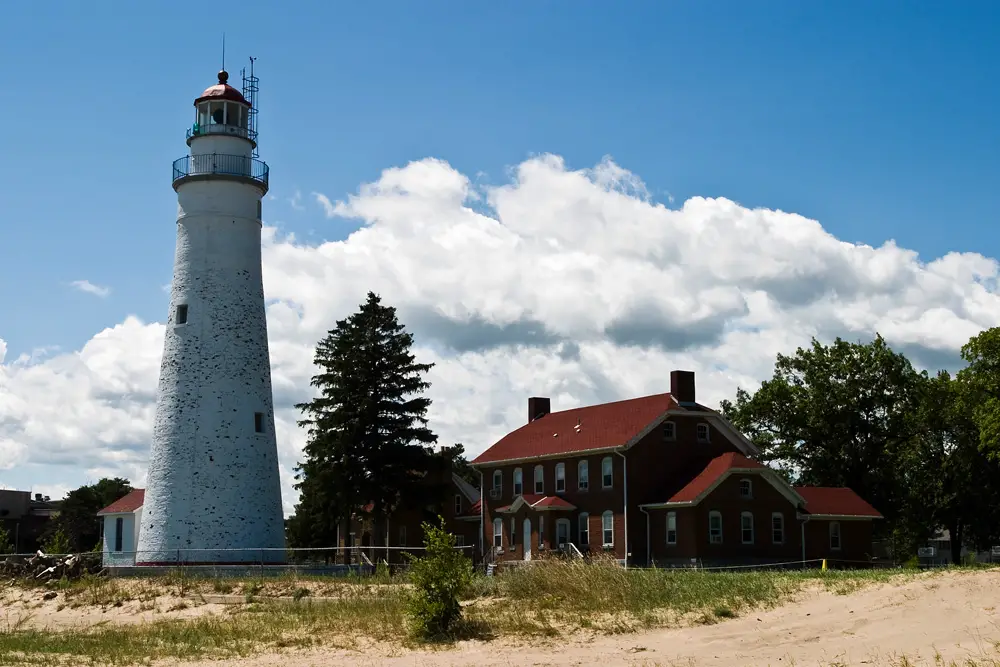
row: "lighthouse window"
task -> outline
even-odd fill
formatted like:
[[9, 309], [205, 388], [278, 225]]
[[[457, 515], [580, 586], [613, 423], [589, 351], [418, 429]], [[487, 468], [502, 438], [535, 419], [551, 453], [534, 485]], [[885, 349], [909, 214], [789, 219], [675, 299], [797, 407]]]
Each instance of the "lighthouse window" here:
[[185, 303], [177, 306], [176, 305], [175, 324], [182, 325], [187, 323], [188, 317], [188, 307]]
[[210, 114], [212, 123], [217, 124], [224, 124], [225, 120], [225, 105], [221, 102], [210, 103]]
[[227, 117], [226, 124], [234, 126], [240, 126], [240, 122], [241, 106], [234, 103], [229, 103], [226, 105]]
[[198, 115], [197, 122], [201, 127], [205, 127], [209, 124], [210, 120], [210, 113], [209, 109], [210, 105], [206, 102], [199, 105], [198, 110]]
[[256, 433], [264, 433], [264, 414], [260, 412], [256, 412], [254, 415], [254, 424]]
[[256, 205], [257, 211], [257, 218], [259, 221], [262, 217], [262, 205], [261, 201], [258, 201]]

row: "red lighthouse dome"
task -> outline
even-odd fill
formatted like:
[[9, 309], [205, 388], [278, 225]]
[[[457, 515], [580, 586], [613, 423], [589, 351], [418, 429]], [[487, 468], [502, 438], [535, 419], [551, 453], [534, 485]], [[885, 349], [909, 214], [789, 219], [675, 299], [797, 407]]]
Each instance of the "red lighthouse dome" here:
[[193, 102], [197, 106], [199, 103], [207, 101], [231, 101], [250, 106], [250, 103], [246, 100], [241, 92], [228, 84], [229, 75], [224, 69], [218, 73], [218, 83], [204, 90], [202, 94]]

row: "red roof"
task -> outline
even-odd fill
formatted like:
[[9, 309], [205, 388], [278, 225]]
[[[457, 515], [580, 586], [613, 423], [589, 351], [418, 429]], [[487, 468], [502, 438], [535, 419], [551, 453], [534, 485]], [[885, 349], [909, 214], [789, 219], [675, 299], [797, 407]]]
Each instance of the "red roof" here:
[[241, 103], [249, 106], [249, 102], [244, 97], [241, 92], [227, 83], [229, 74], [224, 71], [220, 71], [218, 76], [219, 78], [219, 83], [208, 88], [195, 100], [195, 105], [203, 101], [210, 100], [227, 100]]
[[692, 479], [689, 483], [671, 497], [668, 502], [692, 502], [715, 483], [721, 476], [731, 470], [763, 469], [767, 467], [738, 453], [729, 452], [712, 459], [699, 474]]
[[98, 515], [133, 512], [141, 507], [144, 502], [144, 489], [135, 489], [129, 493], [98, 512]]
[[812, 515], [853, 516], [876, 518], [882, 518], [879, 512], [850, 488], [824, 487], [795, 487], [796, 491], [806, 500], [806, 511]]
[[547, 496], [539, 494], [525, 494], [518, 497], [510, 504], [496, 509], [495, 511], [499, 513], [505, 513], [511, 510], [511, 508], [519, 509], [521, 503], [528, 505], [530, 509], [538, 510], [549, 509], [554, 509], [575, 510], [576, 506], [559, 496]]
[[525, 425], [510, 433], [477, 457], [472, 463], [480, 464], [588, 451], [625, 445], [665, 412], [678, 407], [671, 394], [666, 393], [550, 413]]
[[563, 498], [558, 496], [548, 496], [543, 498], [539, 501], [532, 504], [532, 509], [551, 508], [557, 508], [570, 510], [575, 509], [575, 506], [567, 501]]

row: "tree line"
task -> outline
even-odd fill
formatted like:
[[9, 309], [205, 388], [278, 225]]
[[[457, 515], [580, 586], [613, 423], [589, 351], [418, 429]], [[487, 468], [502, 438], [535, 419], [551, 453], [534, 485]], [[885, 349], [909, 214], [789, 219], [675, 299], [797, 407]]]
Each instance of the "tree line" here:
[[880, 335], [868, 343], [852, 343], [839, 338], [827, 346], [814, 339], [809, 347], [798, 348], [793, 355], [777, 355], [773, 376], [752, 393], [739, 388], [734, 401], [723, 401], [721, 410], [761, 451], [760, 458], [796, 484], [849, 487], [877, 508], [886, 519], [875, 527], [890, 544], [894, 557], [901, 560], [910, 557], [942, 527], [950, 532], [952, 562], [959, 562], [963, 544], [982, 551], [1000, 543], [1000, 328], [991, 328], [971, 338], [960, 350], [966, 366], [956, 373], [918, 371], [904, 354], [892, 350]]

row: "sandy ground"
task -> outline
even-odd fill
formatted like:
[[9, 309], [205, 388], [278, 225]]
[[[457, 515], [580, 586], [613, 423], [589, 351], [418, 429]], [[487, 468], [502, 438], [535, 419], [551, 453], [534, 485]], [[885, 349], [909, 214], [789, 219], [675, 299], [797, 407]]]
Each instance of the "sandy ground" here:
[[[1000, 641], [1000, 571], [933, 574], [910, 580], [906, 584], [871, 587], [845, 596], [814, 589], [784, 606], [709, 625], [614, 636], [588, 637], [580, 635], [552, 640], [513, 643], [505, 640], [460, 643], [456, 647], [432, 651], [413, 651], [385, 645], [367, 645], [363, 649], [347, 650], [330, 648], [308, 651], [285, 651], [232, 662], [214, 660], [188, 664], [199, 667], [213, 667], [281, 665], [285, 667], [358, 666], [376, 665], [441, 667], [454, 665], [499, 666], [655, 665], [687, 667], [890, 665], [904, 653], [913, 665], [934, 664], [935, 655], [958, 662], [987, 655], [1000, 659], [996, 646]], [[59, 608], [56, 600], [30, 603], [31, 627], [53, 627], [101, 622], [138, 622], [207, 613], [218, 613], [225, 605], [207, 604], [168, 611], [183, 601], [160, 598], [155, 609], [140, 610], [137, 602], [107, 609]], [[19, 605], [9, 598], [0, 602], [8, 615]]]

